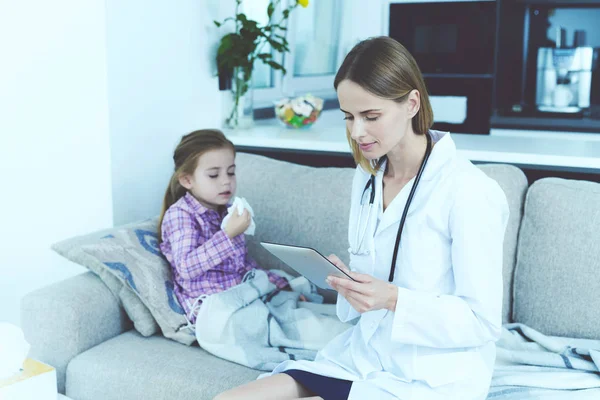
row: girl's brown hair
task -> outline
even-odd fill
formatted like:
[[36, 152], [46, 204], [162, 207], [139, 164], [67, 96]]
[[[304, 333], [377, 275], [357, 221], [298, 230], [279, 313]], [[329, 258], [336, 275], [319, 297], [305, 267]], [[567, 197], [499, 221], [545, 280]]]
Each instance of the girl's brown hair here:
[[182, 137], [174, 152], [173, 158], [175, 169], [165, 193], [161, 212], [158, 224], [158, 236], [159, 242], [162, 242], [162, 224], [166, 211], [177, 201], [186, 194], [187, 189], [179, 183], [179, 178], [184, 175], [193, 175], [198, 163], [200, 156], [207, 152], [225, 148], [230, 148], [235, 153], [235, 148], [232, 142], [228, 140], [220, 130], [212, 129], [204, 129], [192, 132]]
[[[401, 103], [407, 99], [410, 92], [416, 89], [420, 94], [420, 109], [412, 119], [412, 128], [416, 134], [426, 134], [433, 124], [433, 114], [423, 77], [415, 60], [404, 46], [390, 37], [381, 36], [364, 40], [355, 45], [345, 58], [335, 77], [334, 86], [336, 90], [342, 80], [350, 80], [376, 96]], [[377, 161], [370, 162], [362, 154], [357, 143], [352, 139], [347, 129], [347, 139], [351, 147], [355, 162], [361, 165], [365, 171], [375, 174], [381, 164]]]

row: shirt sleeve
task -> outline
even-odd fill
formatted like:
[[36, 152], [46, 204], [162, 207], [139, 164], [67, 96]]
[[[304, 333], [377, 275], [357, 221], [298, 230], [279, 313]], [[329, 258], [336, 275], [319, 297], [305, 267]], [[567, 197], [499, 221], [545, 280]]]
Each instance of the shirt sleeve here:
[[202, 235], [202, 228], [194, 217], [184, 210], [178, 209], [173, 210], [174, 215], [169, 216], [168, 229], [168, 234], [172, 252], [173, 266], [182, 278], [190, 280], [198, 278], [208, 271], [217, 267], [229, 258], [235, 256], [235, 250], [234, 245], [230, 239], [222, 229], [207, 239]]
[[451, 240], [451, 259], [455, 285], [455, 289], [452, 294], [444, 295], [411, 290], [399, 287], [391, 339], [397, 342], [437, 348], [477, 347], [499, 338], [501, 331], [501, 321], [503, 286], [502, 280], [503, 252], [503, 241], [509, 213], [506, 198], [501, 188], [492, 179], [482, 184], [471, 182], [468, 189], [458, 190], [450, 212], [449, 225]]

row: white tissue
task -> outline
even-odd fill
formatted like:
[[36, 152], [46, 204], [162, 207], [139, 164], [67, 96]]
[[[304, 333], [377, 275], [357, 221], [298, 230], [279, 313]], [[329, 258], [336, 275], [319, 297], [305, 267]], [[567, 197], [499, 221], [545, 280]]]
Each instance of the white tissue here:
[[28, 354], [30, 347], [29, 343], [25, 339], [23, 332], [19, 327], [5, 322], [0, 322], [0, 379], [4, 379], [19, 373]]
[[251, 207], [245, 199], [241, 197], [236, 197], [233, 203], [228, 209], [228, 213], [223, 220], [221, 226], [222, 230], [226, 225], [231, 213], [237, 208], [239, 216], [243, 214], [244, 209], [247, 209], [251, 216], [251, 223], [247, 229], [244, 233], [247, 235], [254, 235], [255, 230], [254, 213]]

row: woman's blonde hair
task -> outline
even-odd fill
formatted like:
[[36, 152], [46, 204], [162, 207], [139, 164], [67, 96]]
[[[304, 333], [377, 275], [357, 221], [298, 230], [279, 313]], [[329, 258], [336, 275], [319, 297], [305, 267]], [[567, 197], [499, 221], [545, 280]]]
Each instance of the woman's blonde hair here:
[[179, 177], [186, 175], [193, 175], [198, 163], [200, 156], [209, 151], [230, 148], [235, 153], [235, 148], [232, 142], [228, 140], [220, 130], [212, 129], [199, 130], [194, 131], [182, 137], [174, 152], [173, 158], [175, 170], [172, 175], [165, 193], [161, 212], [158, 224], [158, 236], [159, 242], [162, 242], [162, 224], [166, 211], [177, 201], [186, 194], [187, 189], [180, 184]]
[[[419, 68], [414, 58], [402, 44], [389, 37], [382, 36], [367, 39], [360, 42], [347, 54], [335, 77], [334, 88], [337, 90], [339, 84], [344, 80], [349, 80], [359, 85], [367, 91], [378, 97], [395, 101], [399, 103], [405, 101], [412, 90], [417, 90], [420, 94], [420, 109], [412, 119], [412, 128], [416, 134], [426, 134], [433, 124], [433, 113], [423, 78]], [[370, 161], [363, 156], [356, 142], [352, 139], [347, 129], [347, 139], [351, 147], [355, 162], [361, 165], [364, 170], [375, 175], [381, 164], [380, 160]]]

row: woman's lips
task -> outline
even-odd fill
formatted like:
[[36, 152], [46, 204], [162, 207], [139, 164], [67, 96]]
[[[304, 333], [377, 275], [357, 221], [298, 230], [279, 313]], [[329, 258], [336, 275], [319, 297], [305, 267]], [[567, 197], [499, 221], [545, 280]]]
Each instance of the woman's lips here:
[[361, 150], [366, 151], [370, 150], [374, 145], [376, 143], [374, 142], [370, 143], [359, 143], [359, 146]]
[[225, 191], [227, 192], [223, 192], [219, 193], [219, 195], [224, 196], [230, 196], [231, 194], [231, 192], [229, 191]]

